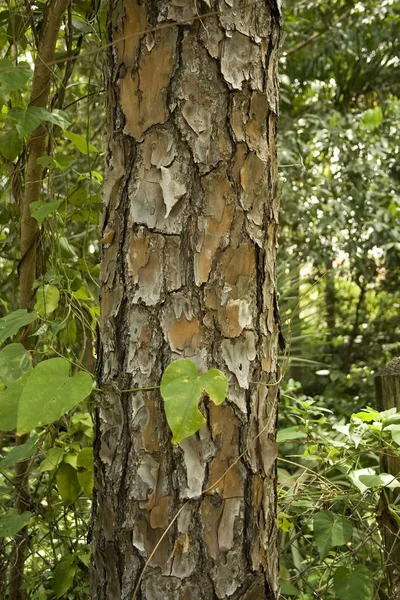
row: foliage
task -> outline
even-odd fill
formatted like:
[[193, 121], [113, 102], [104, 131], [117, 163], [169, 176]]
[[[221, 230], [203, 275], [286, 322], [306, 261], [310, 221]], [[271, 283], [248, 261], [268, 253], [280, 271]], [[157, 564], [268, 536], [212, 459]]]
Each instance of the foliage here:
[[[324, 398], [310, 398], [299, 392], [299, 385], [290, 379], [282, 392], [286, 423], [297, 423], [280, 430], [282, 439], [278, 461], [280, 484], [280, 514], [282, 574], [292, 591], [285, 593], [303, 600], [319, 597], [329, 600], [337, 597], [343, 600], [358, 598], [374, 598], [376, 594], [388, 592], [381, 547], [381, 536], [376, 511], [381, 495], [388, 489], [400, 487], [399, 481], [389, 474], [382, 472], [380, 460], [383, 455], [400, 456], [399, 435], [400, 413], [395, 408], [382, 412], [369, 408], [353, 414], [349, 420], [338, 420], [332, 412], [323, 406]], [[400, 515], [398, 505], [392, 502], [388, 508], [399, 523]], [[297, 436], [292, 435], [296, 426]], [[289, 436], [284, 435], [289, 429]]]

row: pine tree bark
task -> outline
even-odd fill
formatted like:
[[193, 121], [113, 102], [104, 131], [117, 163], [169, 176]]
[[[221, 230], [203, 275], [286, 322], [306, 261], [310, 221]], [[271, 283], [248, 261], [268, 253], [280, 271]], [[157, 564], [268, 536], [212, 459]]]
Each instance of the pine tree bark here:
[[[177, 0], [110, 1], [109, 27], [111, 47], [107, 67], [107, 169], [104, 194], [103, 257], [101, 271], [101, 315], [98, 369], [99, 388], [95, 448], [96, 473], [92, 529], [93, 548], [91, 594], [96, 600], [139, 599], [153, 600], [278, 599], [278, 560], [276, 524], [275, 435], [279, 371], [277, 360], [278, 318], [275, 279], [278, 209], [276, 143], [278, 107], [277, 59], [280, 31], [280, 15], [276, 0], [261, 2], [193, 2]], [[215, 366], [229, 376], [229, 399], [218, 408], [205, 399], [203, 409], [208, 421], [198, 434], [173, 447], [159, 391], [131, 393], [122, 390], [159, 384], [164, 368], [173, 360], [184, 357], [193, 360], [202, 371]], [[198, 14], [204, 8], [214, 15]], [[169, 524], [186, 502], [177, 519]]]

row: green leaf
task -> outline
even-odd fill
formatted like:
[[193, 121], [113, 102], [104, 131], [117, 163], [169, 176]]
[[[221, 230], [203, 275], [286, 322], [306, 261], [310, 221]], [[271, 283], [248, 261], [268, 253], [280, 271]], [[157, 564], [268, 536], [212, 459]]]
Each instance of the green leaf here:
[[32, 437], [24, 444], [16, 446], [10, 450], [7, 454], [0, 462], [0, 471], [5, 471], [3, 470], [9, 469], [19, 462], [28, 458], [32, 456], [36, 450], [38, 441], [38, 437]]
[[9, 387], [0, 391], [0, 431], [10, 431], [16, 428], [18, 415], [18, 406], [20, 397], [25, 384], [29, 378], [32, 371], [31, 370], [17, 380]]
[[0, 319], [0, 343], [4, 342], [7, 338], [11, 337], [17, 333], [19, 329], [27, 325], [32, 323], [37, 318], [37, 314], [34, 312], [27, 313], [29, 312], [25, 309], [19, 309], [11, 313]]
[[46, 316], [50, 314], [56, 310], [58, 306], [60, 295], [58, 288], [50, 284], [42, 286], [38, 289], [36, 297], [35, 310], [42, 316]]
[[397, 444], [400, 445], [400, 425], [396, 424], [391, 424], [393, 425], [390, 425], [385, 429], [390, 430], [393, 441]]
[[10, 131], [0, 136], [0, 152], [7, 160], [14, 161], [19, 155], [22, 151], [23, 147], [23, 142], [15, 131]]
[[383, 115], [382, 110], [380, 106], [376, 106], [365, 111], [362, 117], [361, 121], [361, 125], [367, 129], [372, 131], [378, 128], [382, 123], [383, 119]]
[[53, 590], [55, 593], [56, 598], [60, 598], [70, 589], [73, 584], [74, 579], [76, 571], [76, 567], [74, 563], [74, 556], [68, 557], [59, 562], [54, 570], [53, 584]]
[[372, 574], [366, 566], [359, 565], [352, 571], [345, 567], [340, 567], [336, 569], [333, 578], [335, 593], [340, 600], [372, 600], [373, 596], [373, 579]]
[[39, 364], [29, 373], [30, 377], [25, 384], [20, 397], [18, 406], [17, 429], [19, 435], [30, 431], [39, 426], [54, 422], [67, 412], [76, 406], [90, 394], [92, 389], [92, 378], [87, 372], [80, 372], [69, 378], [70, 364], [62, 358], [53, 358]]
[[77, 473], [78, 480], [85, 494], [89, 498], [93, 497], [92, 496], [94, 481], [94, 462], [93, 451], [91, 447], [87, 447], [82, 449], [78, 456], [77, 461], [78, 472]]
[[343, 545], [348, 543], [352, 537], [353, 529], [351, 522], [346, 518], [331, 512], [331, 511], [326, 510], [318, 512], [314, 517], [313, 528], [315, 541], [322, 559], [326, 556], [331, 548]]
[[300, 593], [299, 589], [295, 587], [290, 583], [286, 580], [282, 579], [280, 579], [280, 588], [281, 594], [289, 596], [296, 596], [300, 594]]
[[393, 475], [386, 473], [379, 473], [381, 474], [365, 475], [361, 475], [359, 478], [360, 482], [369, 489], [376, 487], [386, 487], [392, 489], [400, 487], [400, 483]]
[[380, 418], [380, 413], [377, 411], [370, 411], [372, 412], [365, 411], [361, 411], [361, 412], [350, 415], [352, 419], [359, 419], [364, 422], [369, 422], [373, 421], [381, 419]]
[[50, 122], [63, 128], [69, 126], [70, 124], [67, 114], [63, 111], [58, 110], [51, 113], [41, 107], [33, 106], [29, 106], [26, 110], [19, 107], [15, 107], [9, 110], [7, 117], [8, 122], [13, 126], [14, 126], [21, 138], [28, 136], [29, 134], [45, 121]]
[[306, 433], [298, 426], [293, 426], [278, 430], [277, 435], [277, 442], [280, 443], [291, 440], [298, 439], [303, 439], [307, 437]]
[[29, 521], [32, 516], [31, 512], [24, 512], [20, 514], [14, 509], [10, 509], [4, 514], [0, 516], [0, 537], [11, 537], [20, 531]]
[[68, 128], [71, 124], [70, 118], [67, 112], [59, 109], [54, 109], [51, 113], [46, 110], [45, 120], [64, 129]]
[[59, 465], [62, 461], [64, 456], [64, 449], [56, 447], [49, 449], [44, 460], [40, 463], [40, 472], [46, 472], [55, 470]]
[[56, 481], [57, 487], [63, 502], [66, 506], [73, 504], [78, 497], [81, 490], [81, 487], [77, 478], [77, 472], [70, 464], [62, 463], [57, 472], [56, 477]]
[[56, 421], [64, 414], [76, 406], [91, 393], [92, 385], [92, 379], [90, 375], [84, 372], [80, 372], [69, 378], [69, 362], [61, 358], [56, 358], [44, 361], [21, 377], [6, 389], [0, 392], [0, 430], [7, 431], [17, 428], [18, 434], [26, 433], [39, 426]]
[[30, 203], [30, 211], [32, 216], [38, 223], [40, 228], [45, 219], [49, 216], [53, 214], [59, 207], [62, 201], [53, 201], [47, 202], [40, 200]]
[[198, 406], [202, 393], [206, 392], [216, 405], [223, 403], [228, 391], [228, 383], [226, 378], [218, 369], [211, 369], [199, 377], [196, 365], [187, 359], [180, 359], [170, 364], [163, 373], [160, 389], [164, 402], [167, 421], [173, 434], [172, 442], [177, 443], [198, 431], [205, 421], [204, 417], [199, 410]]
[[9, 59], [0, 59], [0, 82], [2, 91], [9, 93], [22, 88], [32, 75], [32, 71], [28, 63], [22, 62], [17, 65], [13, 64]]
[[87, 155], [90, 152], [98, 152], [95, 146], [90, 143], [88, 144], [86, 139], [80, 135], [69, 132], [64, 132], [65, 137], [70, 140], [75, 147], [83, 154]]
[[23, 345], [19, 343], [15, 343], [13, 344], [9, 344], [0, 351], [0, 379], [4, 382], [6, 386], [9, 386], [20, 377], [31, 369], [30, 353], [25, 350]]

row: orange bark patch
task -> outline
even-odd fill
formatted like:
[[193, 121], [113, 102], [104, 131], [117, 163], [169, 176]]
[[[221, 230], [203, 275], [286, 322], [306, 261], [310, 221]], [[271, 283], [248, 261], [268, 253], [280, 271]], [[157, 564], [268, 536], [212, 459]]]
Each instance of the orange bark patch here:
[[139, 237], [135, 236], [132, 241], [129, 251], [128, 258], [128, 266], [136, 283], [139, 279], [139, 273], [140, 269], [147, 265], [149, 258], [149, 244], [147, 238], [143, 237]]
[[159, 528], [166, 529], [169, 524], [169, 509], [171, 505], [172, 500], [172, 496], [164, 496], [159, 499], [157, 503], [152, 509], [150, 515], [150, 524], [153, 529]]
[[[114, 35], [114, 41], [116, 41], [120, 63], [124, 63], [128, 67], [133, 65], [136, 59], [140, 37], [139, 33], [145, 30], [147, 25], [146, 11], [143, 4], [139, 4], [136, 0], [129, 0], [124, 3], [123, 8], [126, 16], [121, 20], [122, 26], [122, 33], [120, 37], [119, 34]], [[119, 37], [126, 38], [118, 42]]]
[[124, 133], [132, 135], [135, 139], [142, 139], [144, 132], [153, 125], [164, 123], [168, 117], [168, 111], [166, 103], [168, 87], [174, 64], [174, 55], [177, 33], [177, 28], [168, 28], [157, 34], [155, 44], [150, 51], [144, 49], [141, 57], [138, 71], [134, 72], [132, 75], [128, 72], [126, 76], [118, 82], [120, 89], [120, 101], [126, 120]]
[[205, 234], [204, 241], [199, 253], [198, 258], [198, 278], [200, 284], [206, 282], [208, 279], [211, 269], [213, 258], [217, 249], [219, 245], [219, 238], [213, 235]]
[[221, 332], [224, 337], [233, 338], [238, 337], [241, 333], [243, 329], [239, 322], [239, 305], [231, 303], [221, 308], [218, 313], [218, 321], [220, 326]]
[[200, 343], [200, 325], [197, 319], [188, 320], [183, 313], [180, 318], [174, 321], [171, 326], [168, 335], [170, 346], [173, 351], [179, 350], [183, 350], [186, 348], [190, 348], [194, 349], [198, 347]]
[[238, 427], [237, 420], [230, 406], [221, 406], [217, 407], [211, 403], [209, 404], [210, 422], [212, 436], [218, 448], [218, 453], [211, 463], [210, 468], [209, 481], [207, 487], [215, 485], [210, 494], [218, 492], [222, 498], [229, 498], [242, 497], [244, 492], [243, 489], [244, 478], [243, 473], [243, 468], [239, 461], [234, 465], [235, 461], [239, 454]]
[[231, 285], [236, 285], [239, 276], [248, 277], [253, 277], [254, 275], [255, 263], [254, 248], [247, 243], [243, 243], [237, 249], [229, 249], [227, 252], [227, 258], [224, 270], [225, 281]]

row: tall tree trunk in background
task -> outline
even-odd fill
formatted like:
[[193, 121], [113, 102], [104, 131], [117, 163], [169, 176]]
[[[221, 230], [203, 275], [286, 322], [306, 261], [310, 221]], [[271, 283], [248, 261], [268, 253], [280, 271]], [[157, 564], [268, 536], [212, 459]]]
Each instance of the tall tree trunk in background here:
[[325, 293], [326, 322], [327, 328], [327, 338], [329, 343], [332, 343], [336, 334], [336, 300], [335, 277], [335, 273], [333, 269], [333, 262], [331, 258], [326, 259], [326, 270]]
[[[19, 305], [21, 309], [33, 309], [34, 301], [33, 285], [37, 275], [37, 248], [39, 231], [37, 221], [31, 216], [30, 205], [39, 200], [42, 186], [44, 167], [37, 163], [37, 159], [46, 153], [47, 131], [45, 125], [41, 124], [32, 131], [26, 144], [27, 160], [25, 171], [25, 185], [21, 203], [20, 246], [21, 257], [19, 267], [20, 297]], [[50, 64], [53, 60], [63, 16], [71, 0], [51, 0], [47, 5], [44, 13], [33, 78], [31, 95], [29, 106], [47, 108], [49, 98], [52, 70]], [[28, 528], [25, 527], [14, 536], [14, 545], [11, 563], [9, 584], [10, 600], [23, 600], [26, 596], [24, 586], [24, 572], [28, 538]], [[20, 514], [28, 509], [29, 489], [29, 474], [28, 469], [29, 461], [17, 462], [14, 483], [16, 491], [15, 506]], [[21, 341], [27, 350], [31, 349], [31, 326], [24, 329]], [[29, 434], [16, 437], [16, 445], [22, 445], [28, 440]]]
[[[101, 283], [101, 316], [98, 372], [99, 398], [95, 447], [96, 475], [93, 515], [92, 599], [131, 600], [143, 574], [136, 597], [147, 600], [278, 599], [275, 463], [276, 453], [275, 432], [279, 371], [277, 361], [278, 320], [275, 281], [278, 213], [276, 143], [278, 101], [277, 62], [280, 26], [277, 0], [245, 4], [242, 0], [227, 3], [152, 0], [110, 1], [109, 28], [112, 43], [106, 74], [108, 89], [108, 136]], [[158, 384], [166, 365], [183, 356], [195, 361], [201, 370], [217, 366], [230, 377], [229, 399], [219, 407], [206, 402], [207, 423], [199, 433], [173, 447], [159, 392], [124, 393], [120, 390]], [[200, 18], [197, 11], [207, 5], [214, 15]], [[185, 507], [169, 529], [173, 517], [188, 499]], [[154, 26], [159, 28], [147, 34], [139, 33]], [[203, 492], [222, 478], [212, 490]]]

